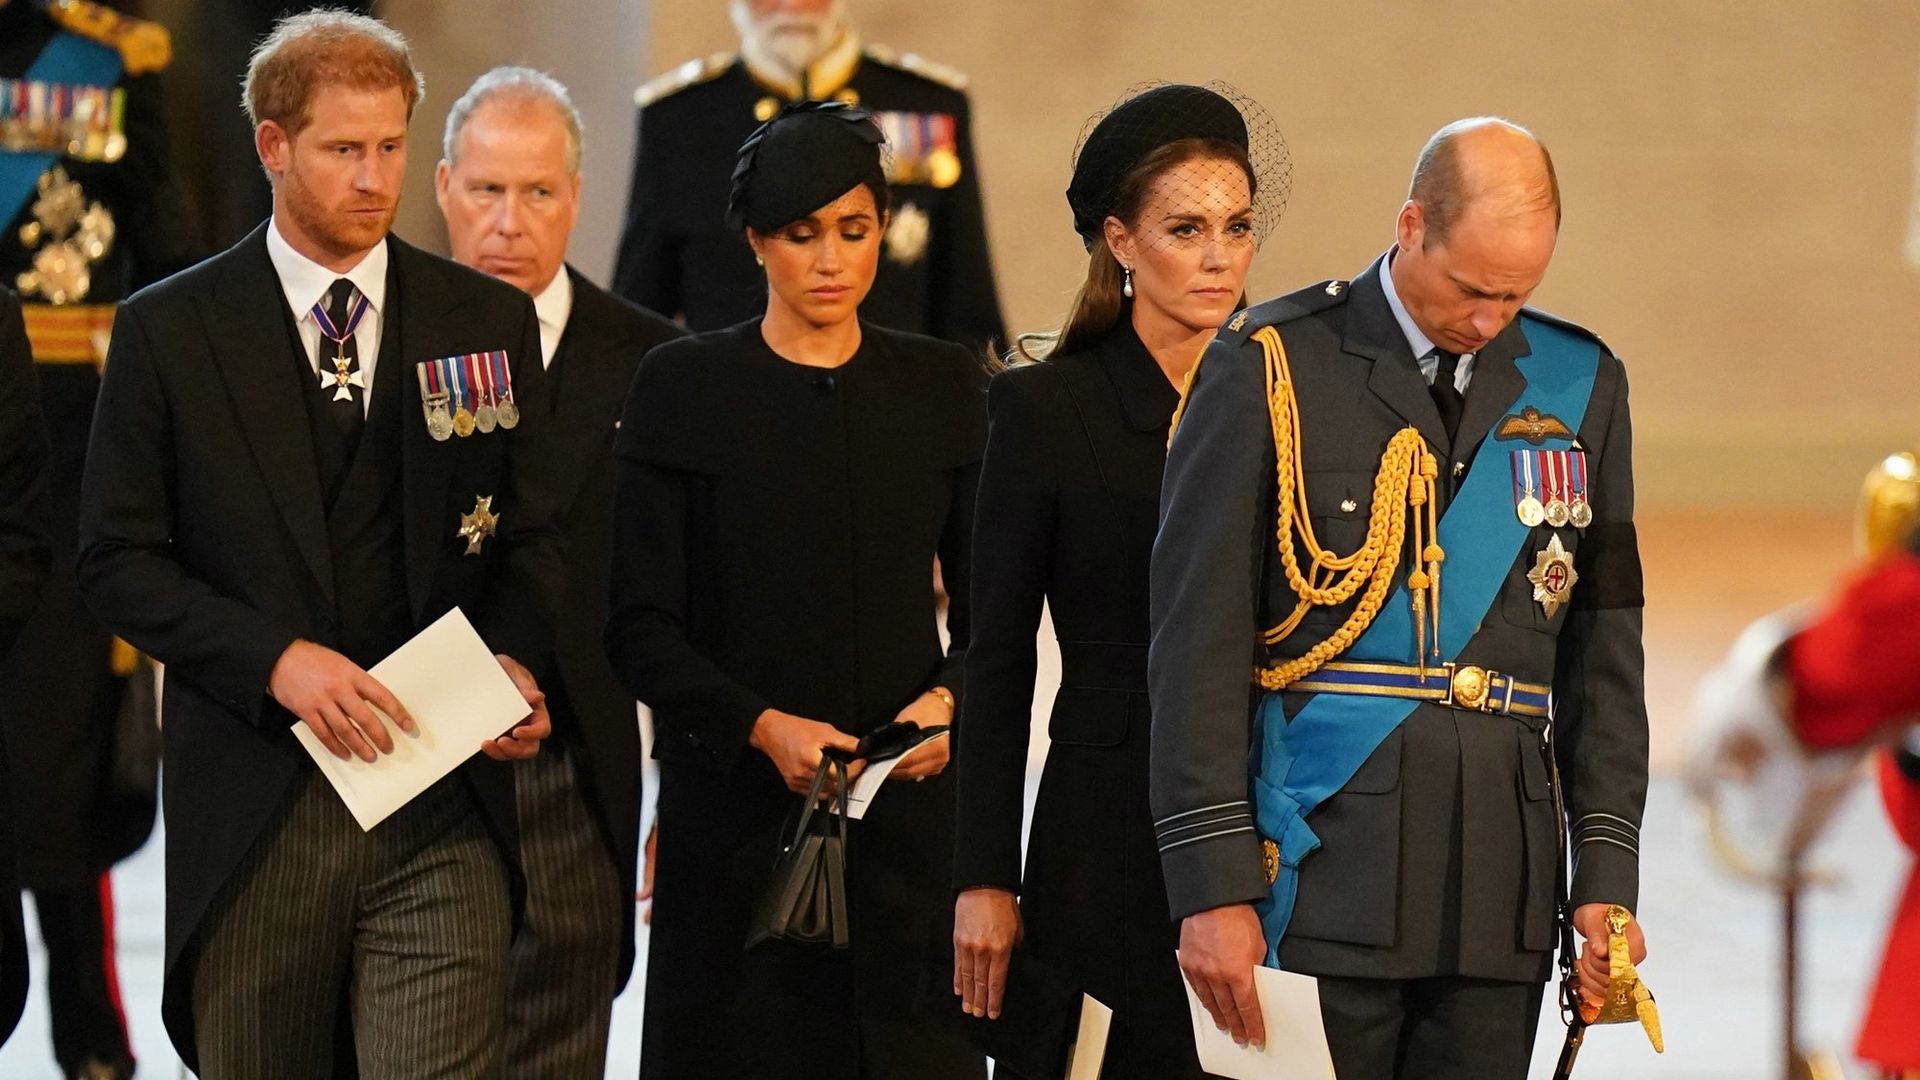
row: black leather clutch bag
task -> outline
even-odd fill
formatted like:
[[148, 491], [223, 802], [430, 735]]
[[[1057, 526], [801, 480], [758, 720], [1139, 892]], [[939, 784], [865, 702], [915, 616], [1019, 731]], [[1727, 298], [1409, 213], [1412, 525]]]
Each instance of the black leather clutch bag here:
[[[1010, 960], [1000, 1016], [994, 1020], [962, 1015], [962, 1031], [967, 1040], [1002, 1066], [1024, 1077], [1046, 1080], [1064, 1075], [1078, 1029], [1083, 993], [1068, 978], [1018, 946]], [[949, 998], [950, 1008], [958, 1011], [958, 998]]]

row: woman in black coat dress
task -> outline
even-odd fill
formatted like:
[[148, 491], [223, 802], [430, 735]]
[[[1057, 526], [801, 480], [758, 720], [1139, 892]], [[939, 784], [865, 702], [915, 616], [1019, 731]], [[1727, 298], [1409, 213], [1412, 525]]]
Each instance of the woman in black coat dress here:
[[[856, 311], [873, 280], [888, 214], [877, 127], [862, 109], [803, 102], [761, 127], [742, 149], [729, 212], [767, 269], [770, 296], [764, 318], [656, 347], [639, 366], [619, 432], [608, 654], [627, 687], [653, 710], [661, 766], [654, 898], [640, 1075], [663, 1080], [879, 1080], [892, 1077], [981, 1080], [984, 1060], [954, 1036], [916, 1031], [913, 1008], [950, 926], [948, 879], [953, 797], [944, 738], [912, 751], [852, 828], [846, 865], [852, 944], [844, 950], [771, 941], [746, 949], [752, 910], [768, 883], [783, 830], [828, 746], [851, 750], [859, 735], [898, 719], [925, 727], [949, 724], [959, 695], [967, 630], [968, 541], [984, 431], [981, 366], [961, 347], [861, 323]], [[934, 585], [936, 555], [956, 598], [947, 615], [952, 648], [942, 650]]]
[[[1148, 572], [1168, 430], [1181, 385], [1215, 330], [1239, 306], [1257, 238], [1285, 202], [1285, 144], [1257, 106], [1202, 87], [1162, 86], [1134, 95], [1103, 118], [1081, 147], [1068, 197], [1091, 258], [1087, 278], [1047, 360], [1016, 365], [991, 381], [989, 435], [976, 511], [967, 701], [959, 746], [954, 993], [975, 1017], [998, 1018], [1010, 963], [1035, 962], [1117, 1011], [1102, 1077], [1162, 1080], [1203, 1076], [1196, 1061], [1148, 804]], [[1052, 743], [1035, 807], [1024, 876], [1021, 872], [1020, 828], [1042, 603], [1049, 605], [1064, 668], [1048, 730]]]

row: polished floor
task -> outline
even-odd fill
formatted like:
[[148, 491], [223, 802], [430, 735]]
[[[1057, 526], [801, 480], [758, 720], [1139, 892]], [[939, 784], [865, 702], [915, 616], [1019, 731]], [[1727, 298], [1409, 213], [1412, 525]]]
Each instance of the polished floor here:
[[[1648, 581], [1648, 679], [1656, 775], [1647, 813], [1642, 911], [1654, 955], [1642, 970], [1660, 1000], [1668, 1051], [1657, 1058], [1634, 1027], [1601, 1028], [1590, 1036], [1576, 1075], [1591, 1080], [1768, 1080], [1779, 1076], [1778, 898], [1735, 879], [1712, 860], [1699, 821], [1672, 772], [1681, 754], [1694, 679], [1718, 658], [1739, 628], [1754, 617], [1825, 591], [1850, 558], [1847, 515], [1722, 512], [1645, 516], [1642, 524]], [[1865, 985], [1872, 975], [1888, 910], [1911, 861], [1892, 839], [1870, 790], [1860, 789], [1850, 800], [1821, 848], [1821, 863], [1836, 870], [1834, 883], [1810, 896], [1806, 906], [1802, 1022], [1810, 1043], [1844, 1053], [1851, 1041]], [[180, 1073], [158, 1021], [162, 844], [160, 837], [116, 871], [120, 972], [143, 1079], [164, 1080]], [[20, 1028], [0, 1052], [0, 1080], [54, 1080], [58, 1075], [48, 1045], [45, 1001], [36, 995]], [[645, 981], [637, 977], [616, 1007], [608, 1076], [636, 1076]], [[1561, 1035], [1556, 1019], [1543, 1019], [1535, 1077], [1548, 1077]], [[1043, 736], [1035, 743], [1034, 778], [1045, 746]], [[1051, 694], [1041, 694], [1035, 708], [1046, 709]]]

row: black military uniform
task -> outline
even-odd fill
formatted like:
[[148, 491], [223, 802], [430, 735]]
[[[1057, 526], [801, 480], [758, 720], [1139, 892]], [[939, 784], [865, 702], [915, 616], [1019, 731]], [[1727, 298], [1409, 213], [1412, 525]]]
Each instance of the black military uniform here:
[[116, 301], [183, 263], [156, 73], [170, 61], [170, 44], [164, 29], [76, 0], [10, 0], [0, 13], [0, 201], [0, 282], [19, 291], [36, 366], [51, 447], [54, 566], [39, 607], [0, 679], [0, 709], [5, 713], [12, 753], [13, 812], [36, 825], [18, 836], [22, 884], [33, 892], [47, 944], [56, 1055], [70, 1075], [82, 1072], [89, 1060], [125, 1068], [131, 1057], [105, 962], [112, 931], [105, 923], [107, 868], [142, 844], [153, 823], [156, 743], [148, 672], [81, 608], [72, 574], [80, 474]]
[[[1343, 1077], [1485, 1077], [1523, 1075], [1554, 944], [1556, 820], [1543, 739], [1548, 689], [1575, 850], [1571, 903], [1636, 904], [1639, 829], [1647, 779], [1640, 566], [1634, 529], [1630, 428], [1623, 366], [1587, 332], [1528, 310], [1475, 355], [1456, 433], [1451, 437], [1382, 286], [1384, 258], [1351, 283], [1328, 282], [1236, 315], [1206, 353], [1169, 455], [1152, 574], [1153, 807], [1173, 917], [1268, 897], [1269, 864], [1261, 799], [1248, 800], [1248, 746], [1263, 746], [1264, 728], [1249, 725], [1249, 668], [1297, 658], [1340, 628], [1358, 600], [1316, 609], [1280, 641], [1262, 644], [1261, 629], [1281, 622], [1297, 601], [1275, 546], [1276, 451], [1258, 331], [1278, 328], [1300, 413], [1298, 474], [1317, 541], [1341, 556], [1362, 546], [1383, 451], [1396, 433], [1413, 426], [1435, 456], [1436, 515], [1444, 515], [1475, 468], [1495, 469], [1506, 522], [1519, 506], [1506, 492], [1509, 452], [1534, 448], [1555, 417], [1525, 418], [1535, 386], [1518, 365], [1553, 334], [1568, 335], [1597, 366], [1583, 418], [1559, 437], [1585, 453], [1589, 524], [1530, 524], [1490, 603], [1433, 686], [1456, 691], [1445, 702], [1421, 699], [1336, 791], [1303, 819], [1320, 845], [1299, 861], [1297, 900], [1278, 953], [1281, 967], [1318, 977], [1335, 1066]], [[1265, 719], [1296, 733], [1316, 680], [1372, 678], [1325, 669], [1283, 691]], [[1397, 589], [1422, 551], [1416, 544], [1394, 574]], [[1509, 709], [1509, 687], [1535, 704]], [[1456, 585], [1462, 550], [1447, 553]]]
[[804, 88], [758, 72], [732, 53], [694, 60], [640, 88], [638, 134], [626, 222], [617, 257], [612, 291], [642, 306], [683, 320], [695, 332], [724, 328], [763, 313], [766, 304], [766, 282], [743, 238], [723, 223], [737, 151], [750, 133], [789, 100], [835, 98], [872, 109], [889, 137], [892, 217], [876, 282], [861, 309], [862, 317], [880, 325], [980, 347], [1005, 337], [989, 256], [963, 76], [917, 56], [860, 44], [851, 32], [809, 70]]

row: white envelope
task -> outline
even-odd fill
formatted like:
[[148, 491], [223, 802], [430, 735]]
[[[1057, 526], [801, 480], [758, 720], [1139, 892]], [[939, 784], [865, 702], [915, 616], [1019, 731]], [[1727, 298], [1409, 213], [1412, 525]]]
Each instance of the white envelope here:
[[1255, 985], [1265, 1023], [1266, 1039], [1263, 1049], [1238, 1046], [1229, 1033], [1220, 1030], [1183, 976], [1199, 1062], [1204, 1070], [1232, 1080], [1336, 1080], [1323, 1025], [1316, 978], [1262, 966], [1254, 968]]
[[530, 714], [531, 708], [462, 612], [456, 607], [368, 671], [406, 707], [416, 724], [415, 734], [408, 736], [383, 715], [394, 743], [394, 751], [368, 763], [355, 756], [343, 761], [327, 750], [303, 721], [292, 729], [365, 832], [371, 829], [479, 751], [482, 743], [504, 733]]

